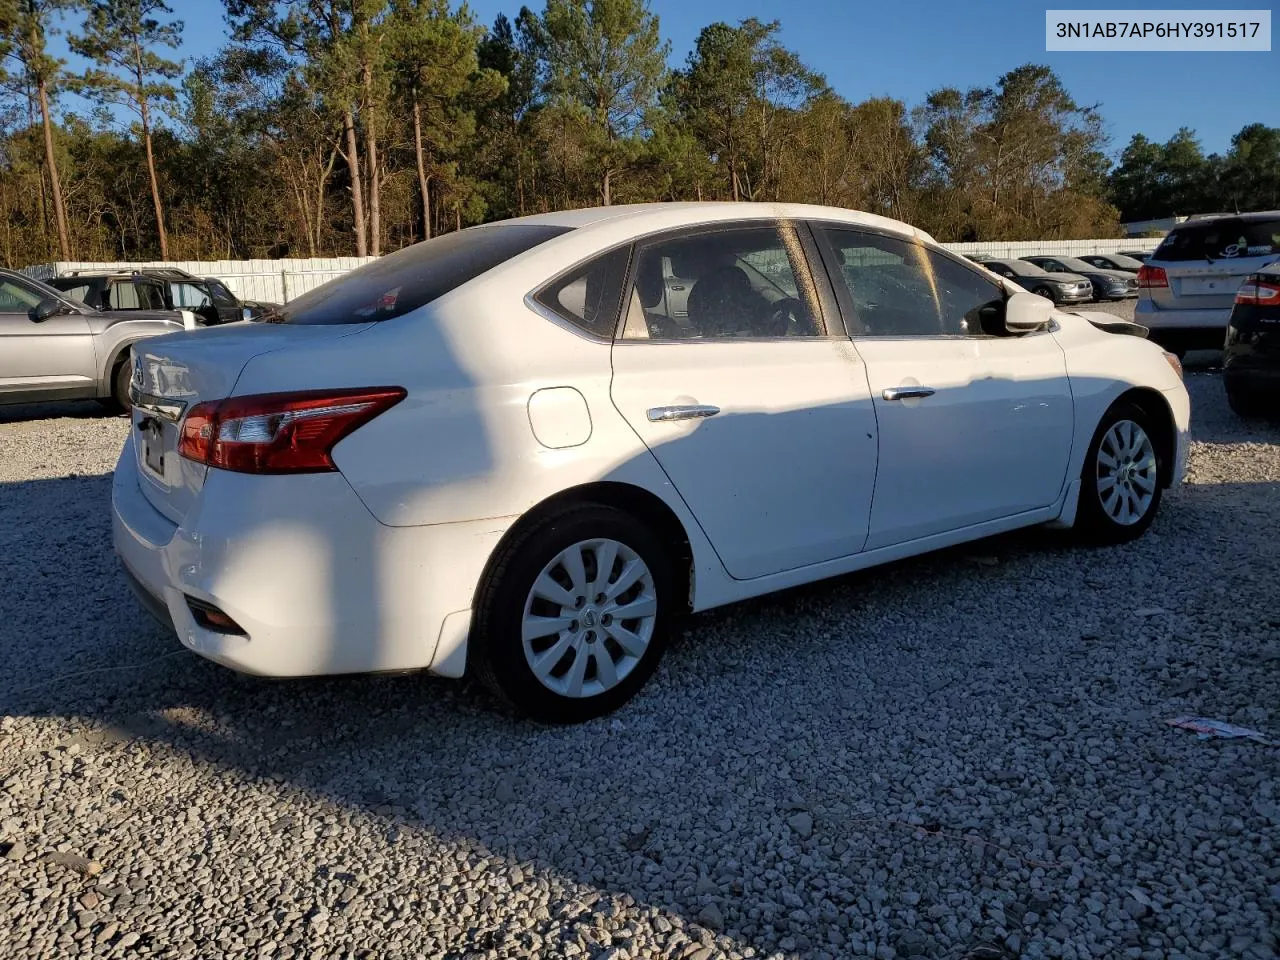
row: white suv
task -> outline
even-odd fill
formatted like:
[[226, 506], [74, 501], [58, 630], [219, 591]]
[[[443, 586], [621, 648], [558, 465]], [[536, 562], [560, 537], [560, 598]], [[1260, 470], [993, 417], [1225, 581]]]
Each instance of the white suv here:
[[1138, 273], [1139, 298], [1134, 319], [1150, 330], [1151, 339], [1180, 355], [1189, 349], [1221, 348], [1237, 290], [1248, 276], [1280, 257], [1280, 210], [1210, 217], [1188, 220], [1169, 233]]

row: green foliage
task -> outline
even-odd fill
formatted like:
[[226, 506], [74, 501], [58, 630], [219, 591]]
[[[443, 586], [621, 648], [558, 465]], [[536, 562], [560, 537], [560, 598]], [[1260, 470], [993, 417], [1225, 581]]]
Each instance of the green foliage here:
[[[233, 34], [222, 50], [184, 71], [173, 55], [183, 28], [161, 0], [0, 0], [0, 201], [0, 257], [13, 265], [49, 259], [60, 249], [49, 196], [50, 170], [61, 171], [69, 229], [78, 256], [114, 259], [153, 257], [164, 247], [167, 221], [171, 256], [189, 258], [348, 254], [365, 237], [371, 250], [390, 249], [429, 234], [487, 220], [599, 203], [720, 199], [811, 202], [861, 209], [912, 222], [944, 240], [1089, 237], [1116, 234], [1119, 221], [1204, 211], [1280, 207], [1280, 128], [1246, 125], [1223, 155], [1206, 156], [1189, 129], [1160, 144], [1137, 135], [1111, 170], [1099, 109], [1077, 103], [1049, 68], [1028, 63], [973, 89], [939, 88], [914, 108], [887, 96], [851, 104], [780, 41], [780, 24], [753, 18], [705, 26], [683, 64], [668, 70], [669, 49], [648, 0], [548, 0], [482, 27], [451, 0], [223, 0]], [[47, 38], [59, 23], [92, 67], [76, 78], [48, 51]], [[43, 81], [56, 120], [46, 144], [29, 91]], [[84, 92], [100, 105], [91, 116], [57, 115], [69, 88]], [[119, 130], [117, 107], [138, 117], [138, 131]]]

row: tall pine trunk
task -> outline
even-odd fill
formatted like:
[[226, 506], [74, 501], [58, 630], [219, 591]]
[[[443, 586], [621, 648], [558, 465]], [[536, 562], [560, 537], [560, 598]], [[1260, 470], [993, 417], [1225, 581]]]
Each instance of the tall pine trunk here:
[[416, 90], [413, 93], [412, 115], [413, 119], [413, 129], [415, 156], [423, 215], [423, 221], [424, 239], [430, 239], [431, 235], [429, 180], [426, 171], [421, 129], [420, 108]]
[[167, 232], [165, 226], [163, 208], [154, 161], [149, 106], [145, 98], [140, 101], [140, 109], [145, 151], [159, 242], [161, 260], [169, 260]]
[[346, 143], [345, 155], [351, 184], [352, 205], [357, 257], [364, 257], [368, 255], [365, 227], [363, 193], [357, 140], [353, 115], [349, 108], [343, 111], [343, 120]]
[[380, 225], [380, 184], [379, 180], [375, 114], [373, 99], [372, 70], [367, 59], [362, 66], [363, 82], [365, 93], [365, 113], [366, 163], [369, 186], [369, 229], [370, 253], [375, 257], [380, 255], [381, 230]]
[[58, 232], [60, 250], [63, 261], [71, 261], [72, 254], [68, 224], [61, 188], [55, 153], [46, 84], [42, 78], [38, 85], [38, 98], [42, 116], [45, 157], [50, 179], [52, 196]]

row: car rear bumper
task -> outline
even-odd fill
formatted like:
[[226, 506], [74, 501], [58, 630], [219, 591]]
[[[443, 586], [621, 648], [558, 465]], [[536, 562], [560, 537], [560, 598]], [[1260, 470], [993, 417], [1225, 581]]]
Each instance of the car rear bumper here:
[[1152, 330], [1206, 331], [1211, 330], [1224, 336], [1227, 322], [1231, 313], [1231, 307], [1207, 309], [1159, 309], [1148, 297], [1139, 297], [1135, 310], [1135, 321]]
[[[149, 502], [141, 491], [132, 437], [126, 443], [113, 478], [113, 543], [131, 584], [151, 612], [170, 625], [186, 648], [237, 671], [264, 676], [287, 677], [429, 669], [451, 677], [463, 674], [472, 600], [487, 559], [508, 524], [493, 520], [392, 529], [377, 522], [338, 472], [263, 478], [213, 470], [198, 501], [181, 525], [174, 525]], [[196, 621], [187, 598], [215, 606], [243, 628], [243, 635], [210, 630]]]

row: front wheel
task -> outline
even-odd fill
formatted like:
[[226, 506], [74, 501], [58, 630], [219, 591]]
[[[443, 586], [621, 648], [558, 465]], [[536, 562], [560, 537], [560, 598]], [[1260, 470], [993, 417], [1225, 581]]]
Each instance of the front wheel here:
[[1088, 450], [1082, 472], [1077, 527], [1086, 538], [1096, 543], [1111, 544], [1126, 542], [1141, 536], [1152, 524], [1161, 500], [1162, 456], [1154, 440], [1154, 425], [1146, 410], [1131, 403], [1118, 403], [1105, 414]]
[[542, 722], [579, 723], [615, 710], [637, 693], [654, 671], [667, 642], [675, 591], [671, 561], [660, 540], [630, 514], [604, 505], [590, 504], [567, 508], [536, 523], [502, 547], [482, 590], [469, 659], [483, 683], [520, 712]]
[[1035, 295], [1054, 301], [1053, 291], [1050, 288], [1043, 286], [1039, 286], [1030, 291]]

